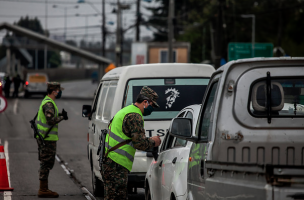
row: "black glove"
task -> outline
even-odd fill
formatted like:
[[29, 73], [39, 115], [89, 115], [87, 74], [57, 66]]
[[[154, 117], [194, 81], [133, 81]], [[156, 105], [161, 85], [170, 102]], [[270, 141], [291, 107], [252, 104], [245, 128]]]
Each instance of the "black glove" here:
[[61, 116], [62, 115], [64, 120], [68, 120], [67, 112], [63, 109], [62, 110]]

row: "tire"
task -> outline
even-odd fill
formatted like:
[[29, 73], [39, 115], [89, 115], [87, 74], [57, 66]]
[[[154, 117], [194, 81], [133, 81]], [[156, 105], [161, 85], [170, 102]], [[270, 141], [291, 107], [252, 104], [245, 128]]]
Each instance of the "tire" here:
[[151, 199], [151, 194], [149, 186], [147, 184], [147, 188], [145, 190], [145, 200], [151, 200], [152, 198]]
[[98, 179], [99, 178], [95, 176], [93, 169], [91, 170], [92, 174], [92, 181], [93, 195], [97, 197], [104, 197], [104, 186], [103, 182]]

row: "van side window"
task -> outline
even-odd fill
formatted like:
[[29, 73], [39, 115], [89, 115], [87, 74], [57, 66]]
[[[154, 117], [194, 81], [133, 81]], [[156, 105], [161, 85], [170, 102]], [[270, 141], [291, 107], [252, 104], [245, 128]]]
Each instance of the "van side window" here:
[[204, 106], [204, 108], [201, 119], [200, 125], [201, 127], [199, 133], [200, 131], [200, 139], [206, 139], [208, 138], [208, 134], [211, 130], [212, 126], [212, 123], [211, 118], [214, 107], [216, 92], [218, 84], [218, 82], [214, 82], [216, 83], [213, 83], [209, 90], [208, 95], [205, 101], [206, 103]]
[[102, 115], [105, 101], [106, 95], [109, 87], [109, 83], [111, 82], [107, 81], [105, 82], [104, 82], [101, 89], [99, 98], [97, 107], [97, 111], [96, 118], [98, 119], [102, 119]]
[[111, 112], [114, 99], [115, 93], [117, 86], [117, 81], [111, 81], [111, 82], [108, 89], [107, 95], [105, 100], [105, 104], [102, 116], [102, 120], [110, 120], [111, 118]]
[[94, 113], [96, 111], [97, 107], [98, 103], [97, 105], [99, 98], [100, 93], [102, 86], [102, 82], [99, 87], [98, 87], [96, 92], [94, 101], [92, 107], [92, 113]]

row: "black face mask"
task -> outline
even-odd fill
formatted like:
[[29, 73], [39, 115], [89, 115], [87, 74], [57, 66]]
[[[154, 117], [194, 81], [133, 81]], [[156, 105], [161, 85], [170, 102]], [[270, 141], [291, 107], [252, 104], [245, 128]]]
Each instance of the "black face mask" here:
[[60, 90], [57, 95], [56, 98], [56, 99], [60, 99], [62, 94], [62, 91]]
[[144, 111], [143, 116], [147, 116], [151, 114], [154, 110], [154, 108], [150, 105], [146, 108], [144, 108]]

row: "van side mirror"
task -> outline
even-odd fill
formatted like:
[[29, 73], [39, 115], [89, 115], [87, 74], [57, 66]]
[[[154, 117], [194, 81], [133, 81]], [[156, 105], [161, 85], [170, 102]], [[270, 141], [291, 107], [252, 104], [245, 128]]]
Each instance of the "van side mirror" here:
[[82, 117], [91, 117], [91, 105], [83, 105], [82, 110]]
[[178, 138], [184, 139], [191, 138], [192, 136], [192, 120], [188, 118], [173, 118], [171, 124], [169, 131], [169, 135], [170, 134]]

